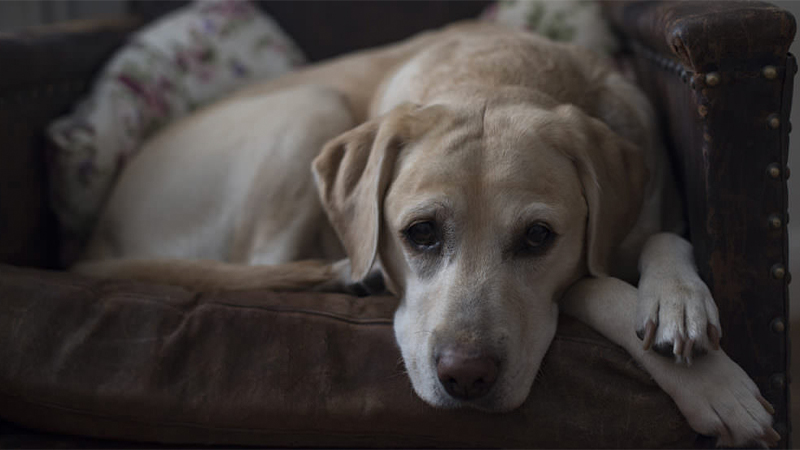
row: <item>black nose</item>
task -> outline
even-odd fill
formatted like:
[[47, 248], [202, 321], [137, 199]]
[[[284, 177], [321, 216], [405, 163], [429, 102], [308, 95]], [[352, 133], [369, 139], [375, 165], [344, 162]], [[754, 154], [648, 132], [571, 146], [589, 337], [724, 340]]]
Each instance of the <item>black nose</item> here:
[[493, 357], [490, 353], [473, 348], [461, 346], [446, 347], [440, 351], [436, 360], [437, 366], [437, 374], [441, 384], [450, 395], [456, 398], [466, 400], [476, 399], [487, 394], [496, 381], [498, 372], [498, 359]]

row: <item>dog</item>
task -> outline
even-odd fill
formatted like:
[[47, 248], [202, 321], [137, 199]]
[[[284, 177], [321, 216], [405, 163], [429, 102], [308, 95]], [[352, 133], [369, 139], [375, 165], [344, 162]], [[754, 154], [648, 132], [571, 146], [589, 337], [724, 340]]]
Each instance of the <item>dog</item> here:
[[462, 22], [378, 49], [352, 54], [244, 89], [187, 117], [153, 137], [120, 176], [82, 258], [72, 269], [90, 275], [176, 284], [192, 289], [271, 289], [368, 292], [384, 288], [401, 299], [394, 318], [395, 335], [416, 394], [435, 407], [468, 406], [492, 412], [513, 410], [525, 400], [555, 333], [559, 311], [575, 316], [626, 349], [673, 399], [696, 432], [718, 436], [720, 445], [773, 445], [781, 438], [771, 427], [772, 408], [752, 381], [719, 347], [721, 331], [716, 305], [694, 266], [691, 245], [679, 235], [683, 221], [677, 193], [650, 104], [640, 91], [604, 61], [580, 48], [493, 25]]

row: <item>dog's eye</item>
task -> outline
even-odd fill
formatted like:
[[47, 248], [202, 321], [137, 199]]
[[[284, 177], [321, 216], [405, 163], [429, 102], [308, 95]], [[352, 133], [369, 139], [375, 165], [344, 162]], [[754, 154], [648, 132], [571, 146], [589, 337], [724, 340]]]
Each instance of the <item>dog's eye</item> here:
[[546, 225], [537, 223], [529, 227], [525, 235], [525, 244], [530, 249], [538, 249], [540, 248], [549, 242], [553, 233]]
[[408, 241], [413, 245], [423, 250], [432, 248], [438, 244], [439, 240], [438, 234], [434, 222], [429, 221], [415, 223], [405, 230], [405, 235]]

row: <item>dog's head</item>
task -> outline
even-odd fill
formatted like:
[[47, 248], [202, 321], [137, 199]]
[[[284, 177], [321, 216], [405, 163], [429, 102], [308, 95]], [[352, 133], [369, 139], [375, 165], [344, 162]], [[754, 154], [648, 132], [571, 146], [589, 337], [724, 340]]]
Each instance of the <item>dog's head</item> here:
[[645, 172], [639, 151], [600, 122], [569, 104], [545, 109], [525, 102], [497, 101], [474, 107], [400, 105], [382, 117], [366, 123], [328, 143], [313, 165], [324, 208], [350, 256], [353, 279], [366, 277], [377, 258], [381, 262], [388, 288], [402, 298], [394, 322], [396, 337], [415, 390], [429, 404], [445, 407], [467, 405], [496, 412], [513, 409], [524, 401], [556, 330], [559, 296], [568, 287], [585, 274], [604, 275], [613, 251], [638, 215]]

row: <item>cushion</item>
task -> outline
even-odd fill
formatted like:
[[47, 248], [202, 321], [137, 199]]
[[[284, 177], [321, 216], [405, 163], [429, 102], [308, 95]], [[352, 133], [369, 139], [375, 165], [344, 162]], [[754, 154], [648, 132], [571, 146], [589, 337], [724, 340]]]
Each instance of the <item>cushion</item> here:
[[0, 413], [3, 419], [36, 429], [105, 438], [166, 443], [275, 446], [528, 447], [690, 447], [696, 438], [669, 397], [633, 361], [627, 353], [577, 321], [564, 317], [528, 400], [518, 409], [504, 415], [466, 410], [445, 411], [429, 407], [414, 394], [394, 340], [391, 317], [397, 301], [391, 297], [356, 297], [334, 294], [252, 292], [194, 293], [179, 288], [128, 282], [95, 280], [64, 273], [0, 266]]
[[97, 77], [90, 94], [70, 114], [55, 121], [46, 131], [53, 147], [51, 170], [52, 206], [61, 224], [68, 244], [65, 259], [69, 260], [89, 232], [118, 173], [128, 159], [134, 156], [143, 141], [166, 124], [250, 81], [280, 75], [303, 63], [305, 58], [293, 43], [272, 20], [249, 2], [234, 0], [212, 0], [196, 2], [165, 16], [133, 35], [128, 44], [116, 52]]
[[601, 55], [613, 55], [619, 48], [619, 43], [607, 22], [602, 15], [599, 3], [595, 0], [501, 0], [489, 6], [482, 14], [481, 20], [494, 22], [538, 33], [556, 41], [571, 42], [589, 49]]

